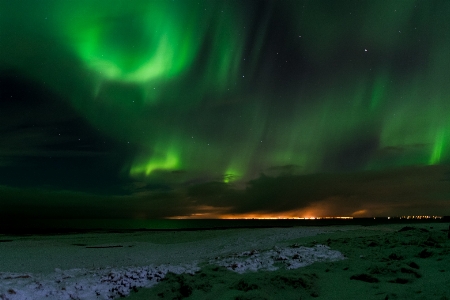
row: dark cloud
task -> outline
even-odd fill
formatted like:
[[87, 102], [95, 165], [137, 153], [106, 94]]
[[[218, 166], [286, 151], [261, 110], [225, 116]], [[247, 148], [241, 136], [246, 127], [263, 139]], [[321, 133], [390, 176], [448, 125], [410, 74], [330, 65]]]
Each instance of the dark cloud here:
[[51, 187], [57, 190], [70, 190], [110, 194], [120, 193], [123, 165], [129, 155], [134, 151], [133, 146], [119, 141], [113, 140], [102, 134], [77, 113], [64, 99], [53, 92], [43, 84], [39, 84], [16, 72], [10, 71], [5, 71], [0, 74], [0, 183], [16, 187]]
[[27, 219], [132, 219], [158, 218], [189, 214], [194, 212], [195, 206], [176, 193], [164, 192], [159, 192], [151, 193], [147, 192], [130, 195], [105, 196], [79, 192], [67, 191], [55, 191], [54, 189], [34, 188], [22, 189], [0, 186], [0, 192], [2, 195], [2, 209], [0, 212], [0, 219], [10, 219], [14, 220]]
[[224, 183], [216, 182], [193, 186], [189, 190], [189, 195], [204, 205], [219, 206], [230, 206], [228, 213], [237, 215], [257, 212], [276, 215], [288, 212], [296, 212], [300, 213], [310, 211], [320, 215], [370, 216], [383, 215], [396, 215], [408, 213], [415, 214], [433, 214], [438, 215], [450, 213], [447, 207], [450, 196], [450, 187], [447, 183], [449, 166], [417, 166], [401, 168], [387, 171], [374, 171], [343, 173], [330, 173], [307, 175], [284, 175], [273, 177], [262, 175], [258, 178], [249, 182], [245, 190], [236, 190]]
[[52, 189], [20, 189], [8, 187], [0, 187], [2, 198], [2, 208], [0, 218], [99, 218], [158, 218], [204, 216], [208, 217], [231, 216], [242, 216], [256, 214], [298, 216], [354, 216], [359, 217], [405, 215], [450, 215], [449, 205], [450, 189], [448, 178], [450, 166], [416, 166], [387, 171], [378, 171], [347, 173], [333, 173], [309, 175], [288, 175], [273, 177], [262, 175], [258, 178], [249, 182], [245, 189], [236, 189], [233, 185], [220, 182], [210, 182], [198, 184], [176, 190], [170, 190], [163, 186], [136, 183], [132, 193], [127, 195], [105, 196], [79, 192], [65, 191], [56, 191]]

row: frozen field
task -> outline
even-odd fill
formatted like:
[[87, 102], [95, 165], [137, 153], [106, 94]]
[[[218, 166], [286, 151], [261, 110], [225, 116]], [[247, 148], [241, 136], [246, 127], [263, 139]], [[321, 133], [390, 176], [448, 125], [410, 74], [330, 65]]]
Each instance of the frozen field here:
[[361, 226], [310, 227], [151, 232], [68, 234], [40, 236], [0, 236], [0, 299], [109, 299], [126, 296], [130, 299], [305, 299], [311, 298], [334, 299], [450, 299], [450, 294], [447, 290], [450, 285], [450, 241], [447, 237], [448, 224], [444, 223], [428, 224]]

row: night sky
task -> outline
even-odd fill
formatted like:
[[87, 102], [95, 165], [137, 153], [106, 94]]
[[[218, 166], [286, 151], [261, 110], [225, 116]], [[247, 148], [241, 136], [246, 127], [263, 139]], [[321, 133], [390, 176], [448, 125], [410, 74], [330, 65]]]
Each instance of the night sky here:
[[338, 216], [450, 215], [450, 0], [398, 0], [286, 1], [154, 0], [83, 0], [71, 1], [49, 0], [0, 1], [0, 218], [106, 218], [221, 217], [278, 216], [287, 217]]

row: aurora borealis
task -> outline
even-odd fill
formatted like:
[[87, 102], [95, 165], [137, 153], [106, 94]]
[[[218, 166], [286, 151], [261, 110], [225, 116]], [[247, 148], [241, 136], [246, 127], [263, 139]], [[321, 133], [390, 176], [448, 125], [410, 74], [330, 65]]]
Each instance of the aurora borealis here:
[[19, 217], [121, 217], [125, 218], [267, 216], [364, 216], [414, 214], [450, 214], [450, 20], [450, 1], [365, 1], [348, 0], [342, 1], [229, 1], [179, 0], [93, 1], [19, 0], [0, 2], [0, 189], [4, 208], [0, 215]]

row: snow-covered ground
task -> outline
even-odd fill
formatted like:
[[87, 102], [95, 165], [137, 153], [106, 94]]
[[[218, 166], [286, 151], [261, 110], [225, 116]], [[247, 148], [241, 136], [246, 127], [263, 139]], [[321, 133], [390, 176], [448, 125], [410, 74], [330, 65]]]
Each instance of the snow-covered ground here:
[[[0, 273], [0, 299], [5, 300], [58, 299], [64, 300], [77, 299], [112, 299], [129, 295], [131, 291], [144, 287], [150, 287], [162, 280], [169, 271], [176, 274], [187, 273], [193, 274], [200, 269], [198, 262], [193, 262], [188, 264], [178, 265], [166, 265], [120, 268], [77, 269], [63, 270], [57, 269], [52, 273], [46, 275], [29, 273]], [[317, 261], [335, 261], [345, 258], [340, 252], [332, 250], [327, 246], [319, 245], [311, 248], [294, 245], [290, 247], [277, 247], [267, 250], [251, 250], [223, 257], [217, 257], [209, 261], [210, 264], [216, 264], [239, 273], [262, 270], [276, 270], [280, 267], [293, 269], [309, 265]]]
[[112, 299], [123, 296], [127, 296], [133, 289], [144, 287], [151, 287], [162, 279], [169, 272], [178, 274], [187, 272], [192, 273], [199, 269], [195, 264], [179, 266], [162, 265], [158, 266], [134, 267], [118, 269], [111, 268], [99, 269], [81, 269], [61, 270], [57, 269], [54, 273], [44, 275], [40, 274], [24, 273], [0, 273], [1, 286], [0, 293], [0, 299], [21, 300], [48, 299]]
[[296, 245], [293, 245], [289, 247], [280, 247], [276, 246], [271, 249], [264, 251], [252, 250], [230, 255], [226, 257], [218, 257], [213, 260], [210, 260], [210, 263], [226, 267], [228, 269], [240, 273], [263, 270], [272, 271], [279, 269], [281, 267], [288, 269], [295, 269], [306, 266], [318, 261], [335, 261], [345, 259], [344, 255], [338, 251], [332, 250], [327, 246], [318, 244], [313, 247], [304, 247]]
[[[309, 228], [238, 229], [189, 232], [151, 232], [75, 234], [51, 236], [0, 236], [0, 299], [20, 300], [31, 299], [111, 299], [127, 296], [131, 299], [172, 299], [177, 298], [202, 299], [272, 299], [310, 299], [319, 297], [326, 299], [450, 299], [450, 240], [448, 236], [448, 223], [415, 225], [345, 226]], [[154, 289], [140, 289], [154, 286]]]

